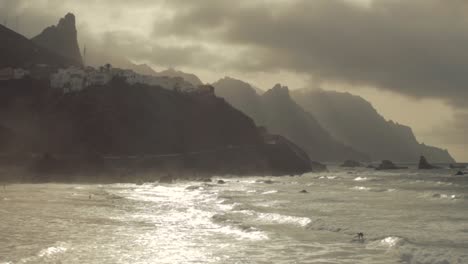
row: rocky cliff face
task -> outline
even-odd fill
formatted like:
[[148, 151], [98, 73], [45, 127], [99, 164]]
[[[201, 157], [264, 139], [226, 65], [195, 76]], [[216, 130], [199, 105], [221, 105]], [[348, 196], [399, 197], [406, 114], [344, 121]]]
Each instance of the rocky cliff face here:
[[23, 68], [38, 64], [45, 64], [57, 66], [63, 66], [74, 65], [77, 63], [72, 60], [56, 54], [42, 47], [37, 45], [25, 37], [1, 25], [0, 26], [0, 68], [7, 67]]
[[196, 86], [203, 85], [202, 81], [195, 75], [193, 74], [180, 71], [176, 70], [172, 68], [169, 68], [169, 69], [159, 72], [156, 73], [155, 76], [161, 76], [176, 77], [180, 77], [184, 79], [186, 81]]
[[229, 77], [224, 78], [219, 80], [213, 84], [215, 91], [216, 95], [225, 99], [233, 106], [238, 109], [242, 111], [252, 118], [253, 120], [261, 125], [263, 124], [266, 118], [266, 114], [264, 110], [262, 101], [261, 96], [259, 96], [251, 85], [242, 81], [234, 79]]
[[370, 103], [360, 97], [345, 93], [320, 90], [311, 90], [307, 89], [293, 92], [294, 99], [305, 109], [314, 115], [323, 127], [329, 131], [333, 136], [358, 150], [369, 153], [374, 160], [379, 160], [388, 159], [401, 162], [416, 162], [422, 154], [435, 162], [453, 162], [453, 159], [447, 151], [433, 147], [427, 146], [418, 142], [411, 128], [391, 121], [388, 121], [377, 112]]
[[[222, 100], [212, 95], [186, 95], [156, 87], [141, 85], [129, 85], [121, 80], [115, 80], [106, 86], [89, 88], [79, 93], [64, 95], [55, 89], [51, 89], [47, 83], [24, 78], [24, 80], [0, 82], [0, 117], [10, 126], [21, 132], [24, 137], [21, 151], [27, 153], [52, 153], [58, 157], [79, 156], [94, 156], [126, 158], [130, 156], [143, 157], [151, 166], [160, 167], [169, 163], [178, 168], [215, 173], [248, 174], [256, 173], [277, 174], [298, 174], [310, 171], [310, 159], [291, 147], [292, 143], [281, 141], [274, 145], [266, 144], [262, 134], [251, 119]], [[284, 160], [279, 169], [276, 164], [278, 159]]]
[[40, 46], [45, 48], [62, 56], [71, 59], [81, 65], [83, 63], [78, 43], [77, 32], [75, 24], [75, 16], [69, 12], [65, 17], [60, 19], [59, 23], [55, 26], [48, 27], [40, 34], [32, 39], [32, 41]]
[[338, 161], [347, 159], [366, 160], [369, 158], [364, 154], [356, 151], [334, 140], [320, 125], [313, 116], [305, 111], [291, 99], [288, 88], [278, 85], [266, 92], [260, 97], [251, 86], [243, 82], [229, 78], [225, 78], [214, 84], [217, 95], [223, 97], [234, 106], [253, 118], [257, 124], [268, 128], [272, 133], [279, 134], [284, 136], [305, 150], [312, 160], [325, 161]]

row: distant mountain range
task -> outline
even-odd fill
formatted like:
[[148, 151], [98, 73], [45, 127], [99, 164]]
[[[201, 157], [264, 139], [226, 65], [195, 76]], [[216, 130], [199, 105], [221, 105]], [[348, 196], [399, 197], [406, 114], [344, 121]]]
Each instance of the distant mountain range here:
[[260, 96], [251, 85], [242, 81], [226, 77], [213, 84], [216, 88], [216, 94], [224, 98], [235, 107], [243, 111], [254, 119], [257, 124], [265, 126], [276, 133], [283, 135], [305, 149], [313, 160], [324, 161], [339, 161], [344, 159], [367, 160], [376, 160], [389, 159], [404, 162], [416, 162], [422, 154], [432, 161], [449, 163], [454, 162], [448, 151], [418, 143], [411, 128], [384, 119], [369, 103], [360, 97], [349, 94], [319, 90], [297, 90], [291, 92], [282, 86], [277, 86]]
[[293, 91], [292, 95], [296, 102], [315, 116], [321, 125], [330, 132], [333, 137], [358, 150], [370, 154], [374, 160], [389, 159], [396, 161], [417, 161], [421, 155], [426, 157], [433, 162], [445, 162], [450, 163], [455, 161], [448, 152], [449, 151], [421, 144], [418, 142], [411, 128], [391, 121], [388, 121], [377, 112], [369, 102], [362, 98], [351, 94], [317, 89], [305, 89]]
[[312, 160], [325, 161], [338, 161], [348, 159], [365, 160], [370, 160], [370, 157], [340, 143], [331, 137], [327, 131], [321, 127], [313, 115], [305, 111], [291, 99], [288, 88], [278, 85], [267, 91], [262, 95], [258, 95], [254, 88], [248, 84], [239, 80], [228, 78], [224, 78], [213, 84], [217, 95], [224, 98], [235, 107], [239, 109], [254, 119], [257, 125], [264, 126], [269, 130], [273, 132], [284, 136], [307, 151]]

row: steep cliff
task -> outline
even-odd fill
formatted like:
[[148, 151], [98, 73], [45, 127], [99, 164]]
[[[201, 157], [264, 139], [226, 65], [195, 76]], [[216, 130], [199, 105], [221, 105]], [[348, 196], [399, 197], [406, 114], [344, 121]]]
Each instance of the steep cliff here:
[[62, 56], [70, 59], [81, 65], [83, 63], [78, 43], [77, 32], [75, 22], [75, 16], [69, 12], [65, 17], [60, 19], [59, 22], [56, 26], [51, 26], [45, 29], [37, 36], [31, 39], [32, 41], [42, 47], [47, 49], [52, 52], [56, 53]]
[[278, 85], [259, 96], [250, 85], [244, 82], [230, 78], [225, 78], [213, 84], [219, 97], [223, 97], [234, 106], [253, 118], [257, 124], [268, 128], [272, 133], [279, 134], [284, 136], [305, 150], [312, 160], [325, 161], [339, 161], [347, 159], [368, 160], [368, 156], [338, 142], [325, 131], [313, 116], [305, 111], [291, 99], [288, 88]]
[[421, 155], [425, 156], [434, 162], [454, 162], [448, 151], [433, 147], [427, 146], [418, 142], [411, 128], [391, 121], [388, 121], [377, 112], [369, 102], [360, 97], [347, 93], [320, 90], [305, 89], [292, 92], [292, 95], [296, 102], [309, 112], [313, 113], [322, 126], [326, 129], [336, 138], [358, 150], [369, 153], [374, 160], [380, 160], [387, 159], [402, 162], [417, 162]]
[[[143, 85], [129, 85], [122, 80], [115, 79], [109, 85], [89, 88], [77, 93], [65, 95], [58, 90], [50, 88], [46, 82], [40, 82], [30, 79], [14, 81], [0, 81], [0, 116], [7, 126], [13, 127], [25, 136], [21, 151], [27, 153], [52, 153], [58, 157], [79, 156], [95, 156], [133, 160], [132, 157], [149, 161], [150, 166], [160, 167], [169, 162], [179, 169], [189, 169], [213, 173], [251, 174], [256, 173], [283, 174], [300, 174], [311, 170], [310, 159], [291, 147], [295, 144], [279, 141], [272, 145], [266, 142], [263, 135], [251, 119], [219, 98], [209, 94], [199, 95], [189, 95], [167, 90], [162, 88]], [[284, 159], [280, 167], [276, 163], [277, 159]]]
[[57, 66], [61, 66], [76, 65], [76, 62], [70, 59], [66, 58], [37, 45], [30, 40], [23, 36], [1, 25], [0, 26], [0, 68], [7, 67], [23, 68], [38, 64], [45, 64]]

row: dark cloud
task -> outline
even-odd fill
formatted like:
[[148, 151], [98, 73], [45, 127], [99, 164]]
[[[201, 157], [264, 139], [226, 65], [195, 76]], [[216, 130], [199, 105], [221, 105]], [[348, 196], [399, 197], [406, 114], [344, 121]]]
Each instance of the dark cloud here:
[[186, 39], [209, 41], [230, 46], [236, 45], [248, 48], [252, 57], [242, 58], [256, 63], [246, 63], [246, 68], [236, 59], [231, 66], [250, 71], [255, 70], [259, 71], [284, 69], [301, 73], [306, 73], [325, 80], [335, 80], [355, 84], [373, 85], [379, 88], [388, 89], [416, 97], [442, 98], [459, 107], [468, 107], [468, 54], [465, 49], [468, 45], [468, 2], [461, 0], [377, 0], [371, 5], [366, 7], [340, 0], [256, 1], [232, 1], [202, 0], [196, 1], [172, 0], [166, 4], [174, 10], [178, 10], [170, 20], [157, 22], [155, 31]]

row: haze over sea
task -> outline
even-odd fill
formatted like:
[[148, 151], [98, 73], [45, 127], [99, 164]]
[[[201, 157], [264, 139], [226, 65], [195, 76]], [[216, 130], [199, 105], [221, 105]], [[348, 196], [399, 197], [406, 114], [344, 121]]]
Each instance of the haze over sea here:
[[[331, 166], [330, 172], [304, 175], [300, 177], [250, 177], [236, 178], [222, 177], [226, 184], [217, 184], [218, 177], [211, 183], [180, 181], [170, 184], [149, 183], [140, 185], [131, 184], [87, 185], [68, 184], [10, 185], [0, 189], [0, 263], [240, 263], [412, 263], [425, 264], [468, 263], [468, 176], [453, 176], [453, 171], [448, 169], [428, 171], [406, 170], [383, 172], [366, 169], [346, 170]], [[359, 231], [364, 233], [366, 241], [360, 242], [354, 237]], [[304, 189], [309, 193], [300, 193]]]

